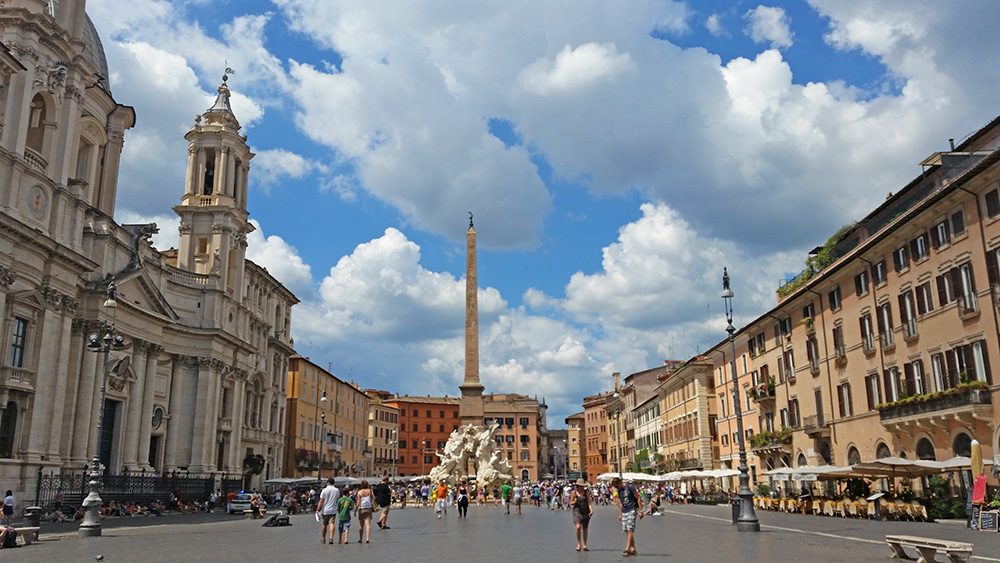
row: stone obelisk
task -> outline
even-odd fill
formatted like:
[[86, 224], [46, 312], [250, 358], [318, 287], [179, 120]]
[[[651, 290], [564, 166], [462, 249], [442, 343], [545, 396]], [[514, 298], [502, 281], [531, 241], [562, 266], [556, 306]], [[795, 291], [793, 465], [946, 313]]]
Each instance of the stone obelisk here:
[[484, 389], [479, 380], [478, 306], [478, 299], [476, 243], [476, 234], [473, 224], [473, 214], [469, 212], [469, 228], [467, 232], [467, 262], [466, 285], [465, 330], [465, 374], [463, 382], [460, 386], [461, 398], [459, 413], [461, 425], [471, 424], [480, 427], [483, 423], [484, 409], [482, 397]]

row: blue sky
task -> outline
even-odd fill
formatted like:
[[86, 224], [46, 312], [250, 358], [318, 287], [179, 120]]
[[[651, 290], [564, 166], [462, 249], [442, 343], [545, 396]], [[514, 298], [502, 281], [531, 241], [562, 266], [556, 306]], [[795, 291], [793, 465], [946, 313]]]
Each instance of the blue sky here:
[[363, 385], [412, 394], [455, 394], [463, 373], [464, 237], [468, 210], [475, 213], [479, 244], [481, 376], [488, 390], [520, 392], [546, 398], [552, 427], [580, 408], [582, 396], [609, 388], [613, 371], [626, 374], [697, 354], [726, 337], [719, 295], [723, 265], [733, 277], [737, 323], [748, 322], [775, 304], [774, 290], [785, 274], [801, 271], [806, 254], [841, 226], [861, 217], [920, 172], [919, 161], [1000, 114], [998, 54], [991, 27], [1000, 19], [1000, 4], [970, 1], [950, 3], [819, 0], [769, 3], [561, 0], [542, 2], [266, 0], [90, 0], [87, 8], [103, 39], [116, 101], [137, 108], [138, 125], [126, 135], [116, 216], [121, 222], [157, 221], [159, 249], [175, 245], [177, 219], [170, 210], [183, 191], [187, 130], [212, 101], [226, 63], [237, 71], [229, 80], [235, 111], [257, 156], [252, 162], [249, 214], [259, 227], [247, 251], [303, 300], [292, 312], [297, 351]]

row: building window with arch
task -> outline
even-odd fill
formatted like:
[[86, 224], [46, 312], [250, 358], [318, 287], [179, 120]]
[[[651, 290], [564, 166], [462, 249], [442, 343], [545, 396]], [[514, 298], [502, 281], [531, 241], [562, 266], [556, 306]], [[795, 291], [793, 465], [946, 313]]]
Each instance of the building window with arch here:
[[953, 454], [956, 456], [963, 456], [967, 457], [971, 456], [971, 437], [966, 432], [960, 432], [955, 438], [953, 442]]
[[853, 465], [861, 463], [861, 457], [859, 452], [857, 448], [852, 446], [848, 451], [848, 455], [847, 457], [848, 461], [848, 465]]
[[876, 448], [876, 459], [882, 459], [886, 458], [891, 457], [891, 452], [888, 446], [884, 442], [880, 442]]
[[916, 458], [919, 460], [929, 460], [933, 461], [936, 460], [936, 456], [935, 449], [931, 441], [926, 438], [921, 438], [916, 445]]

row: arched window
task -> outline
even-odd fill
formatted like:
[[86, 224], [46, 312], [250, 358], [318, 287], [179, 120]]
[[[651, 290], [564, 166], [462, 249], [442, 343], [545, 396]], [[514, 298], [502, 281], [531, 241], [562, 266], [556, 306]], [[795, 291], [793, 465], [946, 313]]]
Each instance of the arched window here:
[[955, 456], [965, 456], [967, 457], [971, 455], [971, 437], [963, 432], [956, 436], [953, 443], [953, 451]]
[[47, 114], [46, 104], [45, 100], [41, 94], [36, 94], [31, 101], [26, 143], [27, 148], [31, 149], [41, 156], [44, 148], [45, 125]]
[[805, 455], [801, 453], [798, 455], [797, 462], [797, 466], [799, 467], [803, 467], [807, 465], [807, 460]]
[[853, 465], [861, 463], [861, 457], [859, 452], [857, 448], [852, 446], [848, 451], [848, 455], [847, 457], [849, 465]]
[[891, 457], [891, 452], [888, 447], [885, 443], [879, 443], [876, 449], [876, 459], [882, 459], [886, 458]]
[[920, 460], [936, 460], [936, 456], [934, 447], [930, 440], [923, 438], [916, 444], [916, 457]]
[[14, 450], [14, 445], [18, 408], [16, 402], [10, 400], [7, 404], [0, 418], [0, 458], [13, 458]]

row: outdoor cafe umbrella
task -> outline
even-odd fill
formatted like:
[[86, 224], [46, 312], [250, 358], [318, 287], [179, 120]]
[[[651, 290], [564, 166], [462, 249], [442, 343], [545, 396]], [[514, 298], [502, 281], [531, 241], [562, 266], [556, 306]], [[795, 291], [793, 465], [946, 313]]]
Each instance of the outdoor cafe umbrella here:
[[983, 474], [984, 470], [983, 463], [981, 445], [977, 440], [973, 439], [971, 442], [971, 471], [974, 476]]
[[910, 478], [936, 474], [942, 471], [940, 464], [932, 461], [910, 460], [897, 457], [887, 457], [868, 462], [864, 462], [851, 466], [851, 475], [897, 478]]

